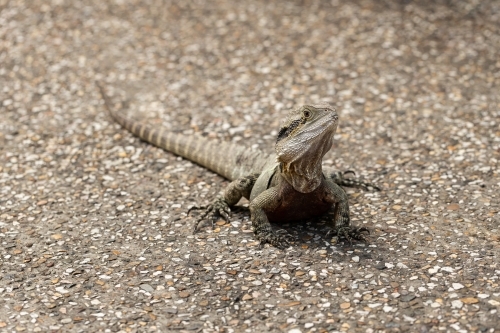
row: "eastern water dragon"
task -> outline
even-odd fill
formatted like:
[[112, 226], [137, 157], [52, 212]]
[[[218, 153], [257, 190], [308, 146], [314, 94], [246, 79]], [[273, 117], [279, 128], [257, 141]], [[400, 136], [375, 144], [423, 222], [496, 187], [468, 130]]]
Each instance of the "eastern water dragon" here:
[[271, 155], [233, 143], [210, 140], [200, 136], [179, 134], [153, 127], [124, 116], [115, 109], [101, 85], [97, 84], [105, 102], [105, 106], [115, 121], [139, 138], [175, 154], [181, 156], [215, 172], [231, 181], [223, 194], [206, 207], [196, 207], [204, 210], [197, 220], [194, 229], [196, 231], [200, 222], [207, 219], [213, 220], [220, 216], [228, 221], [231, 207], [237, 204], [242, 197], [248, 199], [253, 229], [256, 237], [261, 243], [268, 243], [279, 248], [287, 248], [290, 244], [286, 235], [273, 231], [270, 222], [298, 221], [323, 215], [329, 220], [330, 234], [349, 240], [365, 240], [364, 235], [369, 230], [363, 227], [353, 227], [350, 222], [348, 199], [347, 195], [341, 186], [380, 190], [376, 186], [345, 175], [352, 171], [338, 172], [322, 168], [322, 158], [331, 149], [339, 118], [337, 112], [328, 104], [312, 105], [305, 105], [289, 113], [278, 133], [275, 146], [275, 154]]

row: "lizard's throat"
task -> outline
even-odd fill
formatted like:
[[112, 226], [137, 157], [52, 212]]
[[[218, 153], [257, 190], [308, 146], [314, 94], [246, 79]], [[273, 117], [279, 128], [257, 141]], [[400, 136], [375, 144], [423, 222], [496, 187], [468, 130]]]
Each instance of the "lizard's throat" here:
[[320, 140], [311, 146], [301, 154], [294, 155], [294, 158], [287, 159], [285, 155], [278, 156], [278, 162], [280, 162], [280, 168], [283, 178], [292, 185], [295, 190], [302, 193], [309, 193], [315, 190], [322, 183], [322, 161], [323, 157], [330, 149], [332, 145], [332, 141], [329, 137], [329, 139]]

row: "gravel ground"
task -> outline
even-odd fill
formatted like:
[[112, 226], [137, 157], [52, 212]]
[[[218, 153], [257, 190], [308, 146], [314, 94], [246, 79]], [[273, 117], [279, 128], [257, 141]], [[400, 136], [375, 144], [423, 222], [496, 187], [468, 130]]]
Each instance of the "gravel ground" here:
[[[0, 332], [183, 332], [476, 332], [500, 331], [499, 249], [500, 245], [499, 161], [500, 157], [500, 1], [438, 1], [431, 5], [414, 1], [119, 1], [0, 1]], [[233, 212], [231, 224], [219, 220], [214, 230], [205, 227], [196, 236], [191, 233], [195, 217], [185, 215], [189, 206], [210, 202], [227, 185], [227, 181], [201, 167], [138, 140], [109, 120], [94, 82], [100, 79], [116, 102], [121, 101], [136, 118], [186, 134], [196, 133], [270, 151], [280, 123], [289, 109], [305, 102], [329, 101], [339, 109], [341, 126], [325, 163], [341, 170], [352, 169], [360, 176], [383, 186], [383, 192], [348, 191], [354, 223], [372, 229], [369, 243], [333, 244], [323, 238], [324, 226], [313, 221], [282, 226], [299, 239], [287, 252], [260, 245], [254, 239], [245, 202]]]

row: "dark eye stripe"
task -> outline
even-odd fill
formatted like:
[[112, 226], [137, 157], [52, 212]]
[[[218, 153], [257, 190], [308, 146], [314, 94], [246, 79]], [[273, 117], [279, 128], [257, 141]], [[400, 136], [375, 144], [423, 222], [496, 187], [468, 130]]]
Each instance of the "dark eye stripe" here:
[[291, 132], [301, 124], [301, 120], [293, 120], [288, 127], [282, 127], [279, 132], [277, 138], [276, 142], [278, 142], [285, 138], [289, 136]]

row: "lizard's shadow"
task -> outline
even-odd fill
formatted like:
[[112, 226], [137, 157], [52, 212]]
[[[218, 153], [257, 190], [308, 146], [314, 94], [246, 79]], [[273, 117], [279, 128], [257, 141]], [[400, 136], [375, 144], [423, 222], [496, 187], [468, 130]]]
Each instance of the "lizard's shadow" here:
[[[293, 247], [300, 248], [314, 249], [326, 247], [328, 253], [332, 251], [334, 246], [336, 250], [349, 251], [357, 247], [356, 245], [364, 242], [353, 240], [352, 243], [343, 239], [337, 243], [333, 243], [331, 242], [335, 235], [328, 236], [328, 234], [331, 229], [327, 224], [323, 217], [317, 217], [313, 218], [289, 222], [271, 222], [271, 226], [275, 232], [284, 236], [291, 242]], [[233, 216], [247, 216], [250, 214], [248, 206], [241, 206], [237, 205], [232, 207]]]
[[343, 245], [339, 247], [346, 250], [352, 248], [351, 244], [342, 242], [334, 244], [331, 241], [334, 235], [327, 237], [328, 233], [332, 230], [326, 224], [326, 223], [319, 218], [310, 218], [312, 219], [307, 219], [290, 222], [276, 222], [271, 224], [276, 233], [286, 233], [291, 239], [293, 246], [310, 249], [313, 249], [326, 247], [328, 251], [333, 246]]

